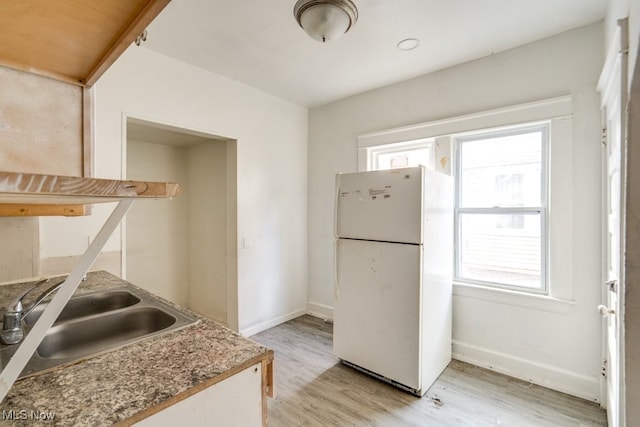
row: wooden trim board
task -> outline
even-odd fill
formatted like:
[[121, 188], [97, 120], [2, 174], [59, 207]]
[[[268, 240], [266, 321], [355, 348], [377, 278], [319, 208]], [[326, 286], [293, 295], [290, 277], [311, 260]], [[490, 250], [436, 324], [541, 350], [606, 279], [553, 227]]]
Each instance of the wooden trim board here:
[[267, 397], [275, 398], [275, 382], [274, 371], [275, 357], [270, 357], [272, 358], [262, 360], [261, 373], [262, 377], [261, 381], [262, 417], [262, 423], [263, 427], [267, 427], [267, 419], [268, 415], [267, 406]]
[[177, 196], [181, 190], [179, 184], [166, 182], [123, 181], [119, 180], [88, 178], [9, 172], [0, 172], [0, 203], [19, 204], [45, 204], [78, 205], [117, 201], [122, 199], [133, 198], [171, 198]]
[[145, 29], [171, 0], [150, 0], [138, 14], [118, 39], [100, 59], [96, 65], [85, 78], [83, 83], [88, 87], [92, 86], [98, 79], [135, 40], [137, 36], [145, 30]]
[[89, 206], [81, 205], [61, 205], [39, 204], [28, 205], [16, 204], [0, 204], [0, 217], [4, 217], [9, 216], [13, 217], [18, 216], [83, 216], [88, 214]]
[[93, 90], [88, 88], [83, 88], [82, 93], [82, 159], [83, 177], [94, 177], [94, 170], [93, 166], [95, 142], [94, 131], [94, 99]]

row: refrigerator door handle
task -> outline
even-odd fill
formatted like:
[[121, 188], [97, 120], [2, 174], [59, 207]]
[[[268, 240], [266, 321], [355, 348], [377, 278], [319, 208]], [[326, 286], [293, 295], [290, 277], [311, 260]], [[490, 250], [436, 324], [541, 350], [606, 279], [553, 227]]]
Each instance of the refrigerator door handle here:
[[334, 228], [334, 237], [338, 238], [338, 223], [337, 225], [338, 217], [338, 204], [339, 198], [340, 178], [340, 174], [336, 174], [335, 181], [335, 189], [334, 193], [335, 197], [334, 202], [334, 216], [333, 220]]
[[334, 215], [334, 238], [335, 236], [334, 245], [334, 249], [333, 253], [334, 261], [333, 269], [334, 275], [334, 298], [339, 299], [338, 269], [338, 258], [337, 254], [338, 246], [338, 223], [337, 225], [338, 217], [338, 206], [339, 198], [340, 178], [340, 174], [336, 174], [335, 181], [335, 186]]
[[339, 239], [335, 239], [334, 244], [334, 269], [333, 267], [334, 275], [334, 297], [336, 300], [339, 299], [339, 292], [338, 271], [338, 254], [337, 256], [338, 249]]

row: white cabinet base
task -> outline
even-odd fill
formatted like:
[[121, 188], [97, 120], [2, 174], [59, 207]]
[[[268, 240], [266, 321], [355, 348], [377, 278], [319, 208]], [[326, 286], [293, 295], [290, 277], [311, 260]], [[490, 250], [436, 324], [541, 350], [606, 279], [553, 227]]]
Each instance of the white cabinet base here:
[[220, 382], [150, 416], [134, 425], [142, 427], [174, 427], [178, 425], [201, 426], [249, 427], [263, 425], [262, 392], [262, 365], [258, 363]]

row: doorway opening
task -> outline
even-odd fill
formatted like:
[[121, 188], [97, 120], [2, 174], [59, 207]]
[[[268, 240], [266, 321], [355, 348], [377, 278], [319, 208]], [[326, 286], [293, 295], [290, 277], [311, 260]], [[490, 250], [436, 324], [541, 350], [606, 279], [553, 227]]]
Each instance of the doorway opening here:
[[182, 193], [173, 200], [139, 200], [131, 208], [126, 217], [123, 242], [123, 272], [127, 280], [161, 297], [225, 324], [237, 331], [237, 142], [231, 139], [133, 118], [126, 117], [126, 161], [126, 179], [177, 182], [182, 186]]

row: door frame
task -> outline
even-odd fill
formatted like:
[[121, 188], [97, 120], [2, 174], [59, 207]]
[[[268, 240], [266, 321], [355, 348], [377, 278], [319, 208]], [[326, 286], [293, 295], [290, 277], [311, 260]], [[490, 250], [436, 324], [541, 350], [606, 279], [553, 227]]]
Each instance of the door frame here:
[[[602, 166], [603, 191], [602, 204], [602, 228], [603, 232], [602, 247], [603, 272], [602, 283], [602, 303], [606, 308], [600, 314], [615, 316], [614, 332], [617, 337], [614, 350], [617, 375], [615, 382], [617, 402], [609, 402], [607, 386], [611, 362], [607, 360], [609, 352], [609, 319], [604, 316], [602, 324], [603, 336], [602, 342], [603, 372], [601, 379], [601, 405], [607, 409], [607, 417], [610, 425], [625, 425], [624, 319], [625, 263], [624, 255], [626, 222], [625, 218], [626, 196], [626, 176], [627, 112], [628, 94], [627, 89], [628, 57], [628, 18], [619, 20], [597, 87], [601, 95], [603, 157]], [[617, 302], [615, 307], [609, 307], [610, 292], [605, 283], [609, 281], [609, 250], [608, 246], [609, 202], [609, 158], [607, 145], [612, 134], [607, 130], [610, 108], [618, 111], [616, 119], [619, 130], [619, 185], [619, 232], [618, 247], [619, 255], [616, 268], [619, 272], [616, 285]]]
[[[121, 117], [121, 179], [127, 180], [127, 152], [129, 140], [129, 136], [127, 131], [129, 122], [164, 131], [192, 136], [200, 137], [211, 142], [226, 143], [226, 242], [226, 319], [217, 319], [234, 331], [239, 332], [238, 266], [238, 240], [237, 236], [238, 198], [238, 164], [237, 153], [238, 139], [214, 133], [209, 130], [196, 129], [188, 125], [122, 112]], [[121, 247], [121, 275], [122, 279], [127, 279], [127, 222], [125, 217], [121, 223], [120, 241]]]

